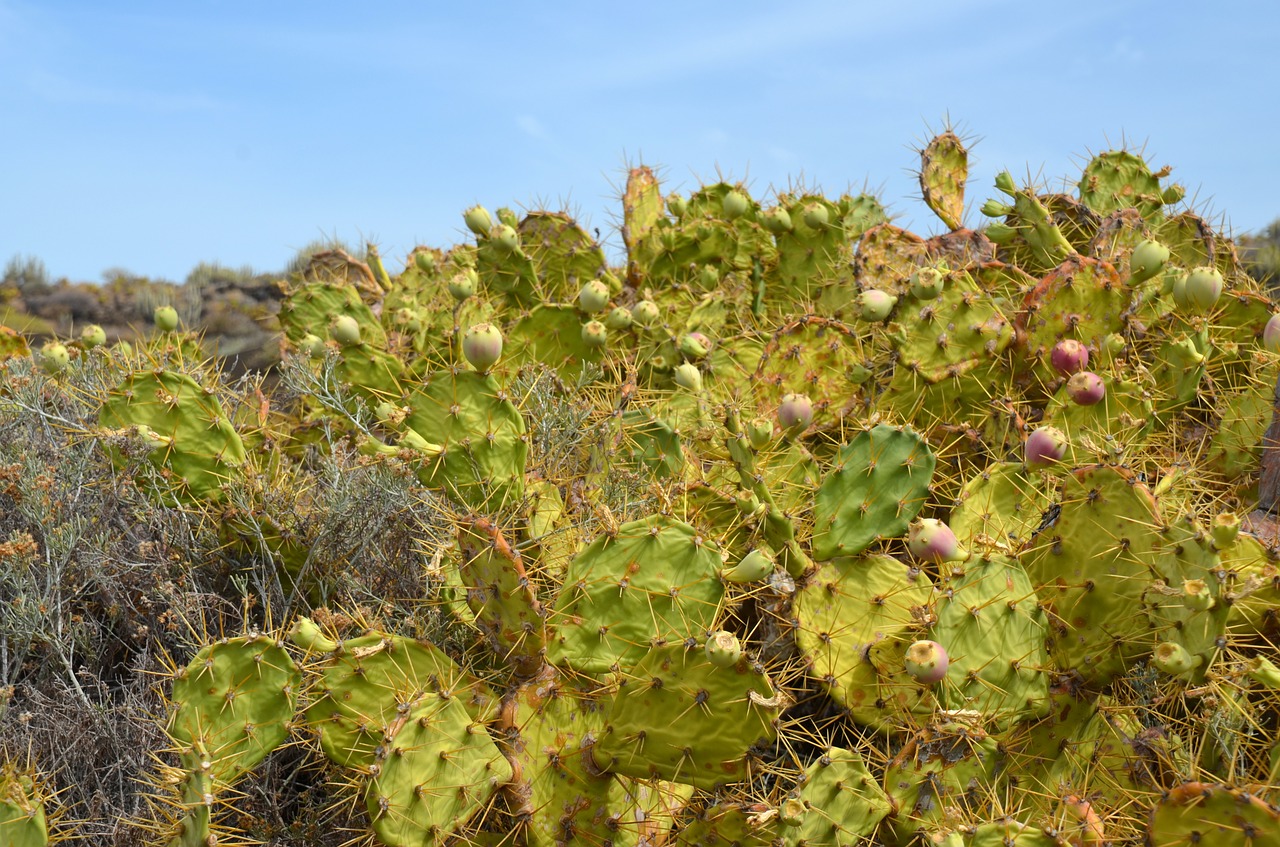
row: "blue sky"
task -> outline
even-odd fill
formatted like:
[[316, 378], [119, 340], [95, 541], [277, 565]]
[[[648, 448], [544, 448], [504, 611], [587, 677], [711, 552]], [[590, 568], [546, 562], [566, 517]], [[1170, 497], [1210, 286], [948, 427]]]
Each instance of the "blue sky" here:
[[1224, 2], [1215, 8], [1178, 0], [1053, 3], [949, 0], [815, 2], [481, 3], [167, 0], [163, 2], [0, 0], [0, 263], [17, 253], [39, 256], [54, 276], [97, 281], [110, 266], [179, 281], [201, 260], [276, 271], [304, 244], [324, 236], [377, 242], [394, 270], [417, 242], [446, 247], [465, 238], [460, 212], [469, 204], [568, 207], [609, 234], [627, 162], [661, 166], [668, 191], [726, 177], [747, 180], [757, 196], [799, 181], [833, 194], [870, 185], [909, 228], [927, 234], [939, 225], [915, 197], [913, 145], [947, 117], [975, 138], [967, 220], [975, 224], [997, 170], [1043, 175], [1053, 186], [1079, 174], [1084, 154], [1128, 141], [1145, 145], [1153, 165], [1171, 164], [1200, 209], [1223, 215], [1237, 233], [1260, 229], [1280, 215], [1280, 58], [1280, 2]]

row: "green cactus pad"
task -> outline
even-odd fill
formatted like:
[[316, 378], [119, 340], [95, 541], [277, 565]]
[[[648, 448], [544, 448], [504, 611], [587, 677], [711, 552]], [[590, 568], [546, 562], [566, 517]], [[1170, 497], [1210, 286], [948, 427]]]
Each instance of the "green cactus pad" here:
[[6, 760], [0, 764], [0, 843], [6, 847], [45, 847], [49, 842], [49, 827], [44, 800], [39, 796], [36, 781]]
[[522, 246], [535, 265], [541, 300], [553, 302], [567, 302], [573, 299], [584, 283], [601, 277], [606, 270], [607, 264], [602, 248], [565, 212], [532, 211], [520, 222], [519, 231]]
[[930, 208], [950, 229], [955, 230], [961, 228], [964, 209], [964, 194], [968, 173], [968, 153], [958, 136], [949, 130], [936, 136], [920, 151], [921, 163], [919, 181], [924, 201]]
[[980, 817], [999, 790], [997, 775], [1003, 758], [997, 741], [978, 726], [969, 723], [941, 718], [935, 723], [916, 732], [888, 766], [884, 778], [885, 790], [897, 812], [891, 820], [892, 828], [904, 842], [914, 834], [959, 817]]
[[359, 292], [353, 285], [308, 281], [303, 283], [290, 293], [281, 305], [279, 316], [280, 324], [290, 342], [296, 343], [309, 334], [328, 339], [331, 321], [338, 316], [350, 316], [359, 326], [361, 340], [378, 348], [385, 348], [387, 341], [386, 334], [378, 319], [362, 300]]
[[1094, 156], [1086, 166], [1079, 183], [1079, 195], [1082, 202], [1099, 214], [1106, 215], [1123, 208], [1135, 207], [1148, 221], [1159, 221], [1163, 216], [1163, 207], [1170, 201], [1165, 195], [1166, 190], [1160, 186], [1160, 179], [1168, 174], [1167, 168], [1154, 174], [1140, 156], [1123, 150], [1105, 152]]
[[664, 217], [664, 205], [658, 180], [651, 169], [645, 165], [629, 170], [625, 191], [623, 197], [623, 225], [622, 236], [628, 253], [632, 254], [658, 220]]
[[1280, 808], [1246, 789], [1189, 781], [1168, 792], [1152, 810], [1147, 836], [1150, 847], [1190, 847], [1194, 845], [1213, 845], [1217, 847], [1278, 847], [1280, 843]]
[[761, 804], [746, 805], [737, 802], [725, 801], [710, 804], [691, 819], [684, 821], [675, 838], [675, 844], [679, 847], [770, 847], [778, 842], [781, 828], [774, 810]]
[[837, 847], [856, 843], [871, 836], [879, 824], [893, 810], [890, 800], [857, 751], [833, 747], [811, 762], [800, 784], [800, 798], [809, 809], [800, 827], [784, 832], [786, 843], [792, 847]]
[[1051, 485], [1041, 473], [1029, 470], [1020, 462], [1005, 462], [992, 464], [966, 482], [947, 522], [962, 544], [981, 540], [990, 545], [1007, 545], [1016, 550], [1029, 540], [1052, 503], [1050, 492]]
[[1064, 339], [1073, 339], [1096, 351], [1104, 337], [1123, 328], [1122, 316], [1129, 305], [1133, 290], [1123, 284], [1119, 275], [1111, 264], [1074, 255], [1049, 273], [1026, 294], [1016, 321], [1021, 347], [1038, 366], [1036, 372], [1043, 383], [1057, 377], [1048, 361], [1050, 352], [1057, 342]]
[[461, 573], [469, 604], [476, 616], [475, 621], [487, 638], [492, 649], [522, 676], [530, 676], [542, 667], [546, 638], [542, 607], [525, 570], [522, 557], [509, 543], [499, 528], [486, 519], [461, 519], [458, 528], [459, 546], [462, 554]]
[[940, 297], [927, 301], [911, 300], [902, 304], [897, 319], [899, 325], [891, 339], [900, 359], [896, 368], [930, 384], [955, 379], [996, 359], [1013, 340], [1013, 326], [1004, 313], [1002, 305], [979, 287], [978, 283], [967, 270], [958, 270], [947, 273]]

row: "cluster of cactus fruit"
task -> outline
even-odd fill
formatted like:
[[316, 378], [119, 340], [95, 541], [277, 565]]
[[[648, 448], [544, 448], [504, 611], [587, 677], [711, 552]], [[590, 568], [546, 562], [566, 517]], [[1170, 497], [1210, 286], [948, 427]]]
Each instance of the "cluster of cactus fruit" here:
[[[100, 398], [99, 436], [141, 444], [148, 461], [137, 482], [167, 507], [208, 513], [229, 546], [258, 544], [303, 596], [326, 596], [285, 520], [227, 504], [227, 489], [304, 476], [308, 451], [349, 443], [371, 462], [401, 463], [448, 508], [454, 535], [437, 549], [430, 601], [446, 610], [463, 648], [380, 630], [341, 634], [300, 615], [274, 630], [214, 640], [172, 675], [158, 840], [179, 847], [234, 841], [238, 784], [279, 747], [295, 742], [331, 764], [334, 792], [364, 806], [370, 835], [380, 844], [805, 845], [1280, 845], [1280, 576], [1273, 551], [1238, 520], [1256, 504], [1261, 452], [1280, 366], [1280, 315], [1240, 266], [1230, 241], [1179, 203], [1183, 192], [1131, 151], [1104, 152], [1088, 162], [1075, 194], [1038, 192], [1000, 173], [985, 228], [963, 227], [968, 151], [948, 131], [921, 150], [920, 188], [946, 229], [928, 239], [893, 225], [876, 198], [780, 192], [768, 207], [729, 183], [665, 197], [649, 168], [631, 170], [622, 201], [625, 265], [611, 266], [602, 247], [566, 213], [466, 210], [473, 243], [415, 250], [397, 277], [376, 258], [328, 260], [293, 280], [279, 319], [293, 363], [340, 390], [236, 419], [185, 365], [195, 356], [174, 315], [156, 313], [161, 340], [152, 351], [111, 351], [95, 331], [37, 353], [53, 389], [88, 356], [112, 356], [122, 369], [117, 388]], [[547, 373], [592, 411], [592, 428], [556, 477], [535, 472], [529, 455], [548, 434], [530, 427], [520, 387], [529, 372]], [[0, 774], [0, 844], [46, 844], [48, 789], [14, 764]], [[636, 481], [658, 506], [636, 515], [604, 493], [620, 475]], [[0, 336], [0, 355], [26, 355], [22, 339]], [[118, 467], [138, 470], [116, 445]]]

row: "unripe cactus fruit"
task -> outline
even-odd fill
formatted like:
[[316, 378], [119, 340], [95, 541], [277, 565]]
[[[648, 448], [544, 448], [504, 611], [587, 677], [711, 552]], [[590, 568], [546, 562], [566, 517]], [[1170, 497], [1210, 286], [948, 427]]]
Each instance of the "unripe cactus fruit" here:
[[813, 405], [809, 398], [802, 394], [790, 393], [783, 396], [777, 411], [777, 417], [780, 424], [784, 429], [806, 429], [813, 421]]
[[83, 328], [80, 335], [80, 340], [83, 346], [87, 349], [92, 349], [106, 343], [106, 334], [104, 328], [94, 323]]
[[1215, 267], [1198, 267], [1190, 272], [1186, 277], [1183, 289], [1183, 297], [1188, 307], [1197, 311], [1208, 311], [1212, 309], [1222, 294], [1224, 283], [1221, 273]]
[[605, 326], [601, 321], [593, 320], [583, 324], [581, 332], [581, 339], [588, 346], [594, 348], [603, 347], [607, 342], [607, 330]]
[[610, 298], [609, 286], [599, 279], [587, 281], [580, 289], [577, 300], [579, 309], [588, 314], [593, 314], [603, 311], [608, 305]]
[[689, 363], [682, 363], [674, 369], [673, 376], [675, 383], [681, 387], [695, 393], [702, 390], [702, 374], [696, 365]]
[[1083, 371], [1088, 365], [1089, 359], [1089, 349], [1079, 341], [1074, 339], [1063, 339], [1054, 346], [1050, 353], [1050, 361], [1055, 370], [1067, 376]]
[[1045, 426], [1037, 429], [1028, 436], [1024, 446], [1024, 460], [1028, 467], [1043, 467], [1061, 461], [1065, 454], [1067, 445], [1067, 439], [1062, 431], [1052, 426]]
[[882, 322], [889, 316], [897, 302], [897, 297], [887, 292], [875, 289], [871, 289], [861, 293], [857, 299], [859, 315], [862, 320], [869, 322]]
[[177, 311], [171, 306], [159, 306], [154, 310], [153, 317], [154, 324], [158, 330], [166, 332], [172, 332], [177, 330], [179, 325], [179, 319]]
[[1152, 664], [1163, 673], [1175, 676], [1189, 672], [1199, 666], [1202, 662], [1201, 657], [1190, 654], [1185, 647], [1175, 642], [1163, 642], [1156, 647], [1152, 657]]
[[682, 355], [689, 359], [699, 360], [705, 358], [711, 346], [711, 340], [703, 333], [694, 331], [685, 335], [680, 340], [679, 348]]
[[749, 208], [750, 202], [744, 194], [736, 190], [731, 190], [724, 197], [722, 201], [722, 209], [725, 219], [731, 221], [741, 217], [746, 214]]
[[42, 347], [40, 363], [44, 371], [51, 376], [55, 376], [65, 371], [70, 364], [70, 353], [67, 347], [59, 342], [54, 341], [46, 344]]
[[1272, 353], [1280, 353], [1280, 313], [1276, 313], [1271, 316], [1264, 328], [1261, 338], [1264, 349]]
[[687, 212], [687, 199], [681, 195], [676, 193], [672, 193], [666, 198], [667, 207], [670, 213], [678, 219], [683, 218]]
[[935, 299], [942, 293], [945, 277], [941, 271], [935, 268], [922, 268], [912, 275], [910, 282], [910, 288], [912, 295], [921, 300], [930, 300]]
[[753, 420], [746, 426], [746, 433], [751, 447], [757, 451], [766, 448], [773, 440], [773, 423], [766, 418], [758, 418]]
[[632, 307], [631, 314], [634, 322], [644, 327], [654, 326], [661, 318], [659, 307], [652, 300], [641, 300]]
[[721, 575], [726, 582], [739, 584], [755, 582], [765, 578], [775, 570], [775, 562], [764, 550], [756, 549], [748, 553], [734, 567], [722, 570]]
[[921, 684], [931, 685], [940, 682], [945, 676], [949, 667], [949, 657], [944, 647], [936, 641], [928, 640], [919, 640], [910, 645], [905, 652], [904, 664], [907, 674]]
[[488, 210], [479, 204], [468, 209], [464, 213], [464, 222], [471, 231], [478, 236], [488, 236], [494, 227], [494, 222]]
[[759, 221], [764, 228], [775, 235], [789, 232], [794, 228], [789, 212], [781, 206], [777, 206], [764, 211], [759, 217]]
[[707, 658], [715, 666], [721, 668], [730, 668], [737, 664], [742, 655], [742, 648], [738, 639], [733, 633], [721, 630], [711, 633], [708, 637], [704, 647]]
[[506, 224], [500, 224], [495, 226], [490, 230], [489, 237], [490, 242], [497, 248], [508, 253], [515, 253], [520, 247], [519, 233], [511, 226]]
[[633, 321], [633, 317], [630, 310], [622, 306], [618, 306], [611, 310], [604, 320], [607, 329], [620, 331], [631, 327]]
[[1220, 551], [1230, 548], [1236, 542], [1240, 529], [1240, 518], [1232, 512], [1224, 512], [1215, 516], [1211, 529], [1211, 542], [1214, 549]]
[[1184, 581], [1182, 589], [1183, 593], [1183, 605], [1193, 611], [1208, 611], [1216, 605], [1216, 600], [1212, 595], [1206, 582], [1200, 579], [1189, 579]]
[[829, 209], [822, 203], [815, 201], [811, 201], [804, 206], [802, 213], [803, 220], [807, 226], [813, 229], [823, 229], [828, 226], [830, 219]]
[[478, 276], [473, 269], [468, 268], [453, 275], [447, 284], [447, 288], [451, 296], [458, 302], [462, 302], [474, 295]]
[[341, 345], [346, 346], [360, 344], [361, 332], [359, 324], [354, 317], [347, 315], [336, 315], [331, 320], [329, 329], [331, 337]]
[[1081, 371], [1073, 375], [1068, 381], [1066, 386], [1067, 394], [1076, 405], [1086, 406], [1095, 405], [1105, 397], [1105, 383], [1101, 377], [1094, 373], [1085, 371]]
[[462, 350], [466, 359], [477, 371], [486, 372], [500, 359], [503, 348], [503, 337], [499, 328], [489, 323], [480, 323], [469, 328], [462, 339]]
[[1169, 249], [1159, 242], [1144, 240], [1135, 247], [1130, 257], [1130, 282], [1136, 284], [1150, 279], [1162, 271], [1170, 255]]
[[307, 333], [298, 343], [299, 350], [305, 353], [312, 358], [323, 358], [326, 352], [327, 348], [325, 341], [312, 333]]
[[921, 518], [913, 522], [908, 529], [908, 547], [913, 557], [922, 562], [940, 563], [958, 558], [960, 549], [956, 536], [948, 525], [939, 520], [930, 518]]
[[425, 274], [434, 274], [438, 267], [438, 262], [433, 254], [425, 252], [419, 252], [414, 254], [414, 264], [418, 271]]
[[792, 828], [798, 827], [803, 824], [808, 808], [803, 800], [796, 798], [788, 798], [778, 808], [778, 819], [785, 827]]

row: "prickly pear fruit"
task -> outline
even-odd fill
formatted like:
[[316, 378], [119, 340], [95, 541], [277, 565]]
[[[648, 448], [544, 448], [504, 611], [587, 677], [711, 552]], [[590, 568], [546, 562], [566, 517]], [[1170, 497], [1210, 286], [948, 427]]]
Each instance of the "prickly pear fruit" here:
[[610, 292], [606, 283], [598, 279], [589, 281], [582, 286], [578, 294], [577, 302], [580, 310], [588, 314], [593, 314], [603, 311], [608, 305], [610, 298]]
[[469, 328], [462, 339], [462, 350], [466, 359], [477, 371], [486, 372], [500, 359], [503, 348], [503, 336], [499, 328], [489, 323], [480, 323]]
[[803, 825], [808, 808], [803, 800], [796, 798], [788, 798], [778, 807], [778, 819], [785, 827], [793, 828]]
[[942, 293], [945, 276], [941, 271], [935, 268], [922, 268], [912, 275], [910, 282], [910, 289], [913, 296], [921, 300], [931, 300], [937, 298]]
[[327, 349], [325, 341], [318, 336], [312, 333], [307, 333], [298, 343], [298, 347], [300, 351], [305, 353], [312, 358], [323, 358]]
[[661, 318], [659, 307], [652, 300], [641, 300], [632, 307], [631, 314], [634, 322], [644, 327], [655, 325]]
[[630, 328], [633, 321], [633, 317], [630, 310], [622, 306], [618, 306], [611, 310], [604, 320], [607, 329], [620, 331]]
[[949, 665], [949, 657], [944, 647], [936, 641], [928, 640], [919, 640], [910, 645], [905, 652], [904, 664], [907, 674], [921, 684], [931, 685], [940, 682], [946, 675]]
[[765, 578], [775, 570], [775, 561], [764, 550], [756, 548], [746, 555], [734, 566], [721, 571], [722, 578], [727, 582], [739, 584], [755, 582]]
[[415, 266], [421, 273], [430, 275], [435, 273], [438, 268], [438, 262], [436, 258], [433, 254], [426, 252], [419, 252], [414, 254], [413, 261]]
[[793, 393], [785, 394], [777, 410], [778, 421], [784, 429], [806, 429], [813, 422], [813, 408], [812, 403], [806, 395]]
[[428, 441], [416, 431], [412, 429], [406, 429], [400, 438], [399, 445], [403, 449], [411, 450], [431, 458], [438, 456], [443, 452], [442, 446]]
[[773, 423], [766, 418], [758, 418], [751, 421], [746, 428], [746, 433], [751, 447], [756, 450], [761, 450], [768, 446], [773, 440]]
[[581, 336], [583, 342], [590, 347], [596, 348], [603, 347], [607, 342], [607, 330], [605, 326], [601, 321], [593, 320], [582, 325]]
[[725, 195], [722, 201], [722, 208], [725, 219], [732, 221], [737, 219], [746, 214], [749, 208], [750, 202], [744, 194], [736, 190], [732, 190]]
[[698, 360], [705, 358], [711, 346], [711, 340], [703, 333], [697, 331], [684, 335], [680, 341], [679, 348], [682, 355], [689, 359]]
[[1275, 313], [1268, 321], [1264, 328], [1261, 338], [1264, 349], [1272, 353], [1280, 353], [1280, 313]]
[[1157, 646], [1152, 656], [1152, 664], [1163, 673], [1175, 676], [1187, 673], [1199, 666], [1202, 662], [1201, 657], [1191, 655], [1184, 646], [1174, 642], [1164, 642]]
[[41, 366], [48, 375], [55, 376], [66, 370], [70, 362], [70, 354], [68, 348], [59, 342], [54, 341], [45, 344], [41, 351]]
[[1152, 278], [1162, 271], [1170, 256], [1170, 252], [1167, 247], [1156, 241], [1144, 240], [1135, 247], [1130, 257], [1130, 281], [1134, 284], [1140, 283]]
[[1028, 436], [1024, 446], [1024, 460], [1028, 467], [1042, 467], [1061, 461], [1065, 453], [1067, 445], [1067, 439], [1062, 431], [1052, 426], [1045, 426], [1037, 429]]
[[691, 363], [683, 363], [674, 368], [673, 379], [677, 385], [692, 392], [699, 392], [702, 387], [702, 375], [697, 366]]
[[1071, 375], [1082, 371], [1087, 367], [1089, 360], [1089, 349], [1079, 341], [1074, 339], [1063, 339], [1055, 345], [1050, 354], [1050, 361], [1054, 369], [1065, 375]]
[[91, 349], [106, 343], [106, 334], [104, 329], [100, 325], [94, 324], [90, 324], [81, 331], [80, 338], [81, 344], [87, 349]]
[[735, 497], [735, 505], [739, 512], [747, 516], [752, 516], [757, 514], [763, 507], [763, 505], [755, 493], [747, 489], [743, 489], [738, 492]]
[[468, 209], [464, 213], [464, 223], [473, 233], [479, 236], [488, 236], [493, 229], [494, 222], [488, 210], [479, 204]]
[[474, 295], [478, 276], [473, 269], [468, 268], [452, 276], [447, 284], [447, 288], [451, 296], [458, 302], [462, 302]]
[[667, 207], [670, 213], [678, 219], [683, 218], [687, 212], [688, 202], [681, 194], [673, 193], [666, 198]]
[[806, 225], [813, 229], [821, 230], [828, 226], [830, 219], [830, 214], [828, 208], [823, 204], [816, 201], [806, 203], [801, 214]]
[[958, 557], [960, 550], [957, 538], [948, 525], [939, 520], [930, 518], [921, 518], [912, 523], [908, 528], [908, 547], [913, 557], [920, 561], [938, 563], [953, 560]]
[[1236, 542], [1240, 529], [1240, 518], [1232, 512], [1224, 512], [1216, 515], [1211, 528], [1211, 542], [1214, 549], [1220, 551], [1229, 548]]
[[708, 660], [717, 667], [724, 668], [730, 668], [737, 664], [742, 655], [742, 647], [737, 637], [732, 633], [722, 630], [711, 633], [708, 637], [704, 648]]
[[889, 316], [898, 299], [893, 295], [887, 292], [875, 289], [871, 289], [861, 293], [857, 299], [859, 317], [863, 320], [869, 322], [882, 322]]
[[789, 213], [786, 209], [780, 206], [776, 206], [762, 212], [759, 219], [762, 226], [768, 231], [776, 235], [791, 231], [794, 226]]
[[171, 306], [164, 305], [156, 308], [153, 314], [153, 322], [157, 329], [164, 332], [172, 332], [177, 330], [179, 325], [179, 319], [177, 311]]
[[514, 253], [519, 249], [520, 245], [519, 235], [515, 228], [507, 224], [500, 224], [495, 226], [490, 230], [489, 237], [490, 242], [497, 248], [508, 253]]
[[1207, 611], [1213, 608], [1216, 602], [1210, 591], [1206, 582], [1200, 579], [1189, 579], [1184, 581], [1182, 589], [1183, 593], [1183, 605], [1193, 611]]
[[1066, 388], [1068, 395], [1075, 404], [1083, 406], [1095, 405], [1105, 397], [1105, 383], [1101, 377], [1094, 373], [1082, 371], [1075, 374], [1068, 380]]
[[355, 318], [349, 315], [337, 315], [332, 318], [329, 326], [330, 336], [341, 345], [346, 346], [360, 344], [361, 330], [359, 324]]
[[1190, 272], [1186, 277], [1183, 289], [1183, 297], [1188, 307], [1196, 311], [1207, 311], [1212, 309], [1222, 294], [1224, 283], [1221, 273], [1215, 267], [1198, 267]]

